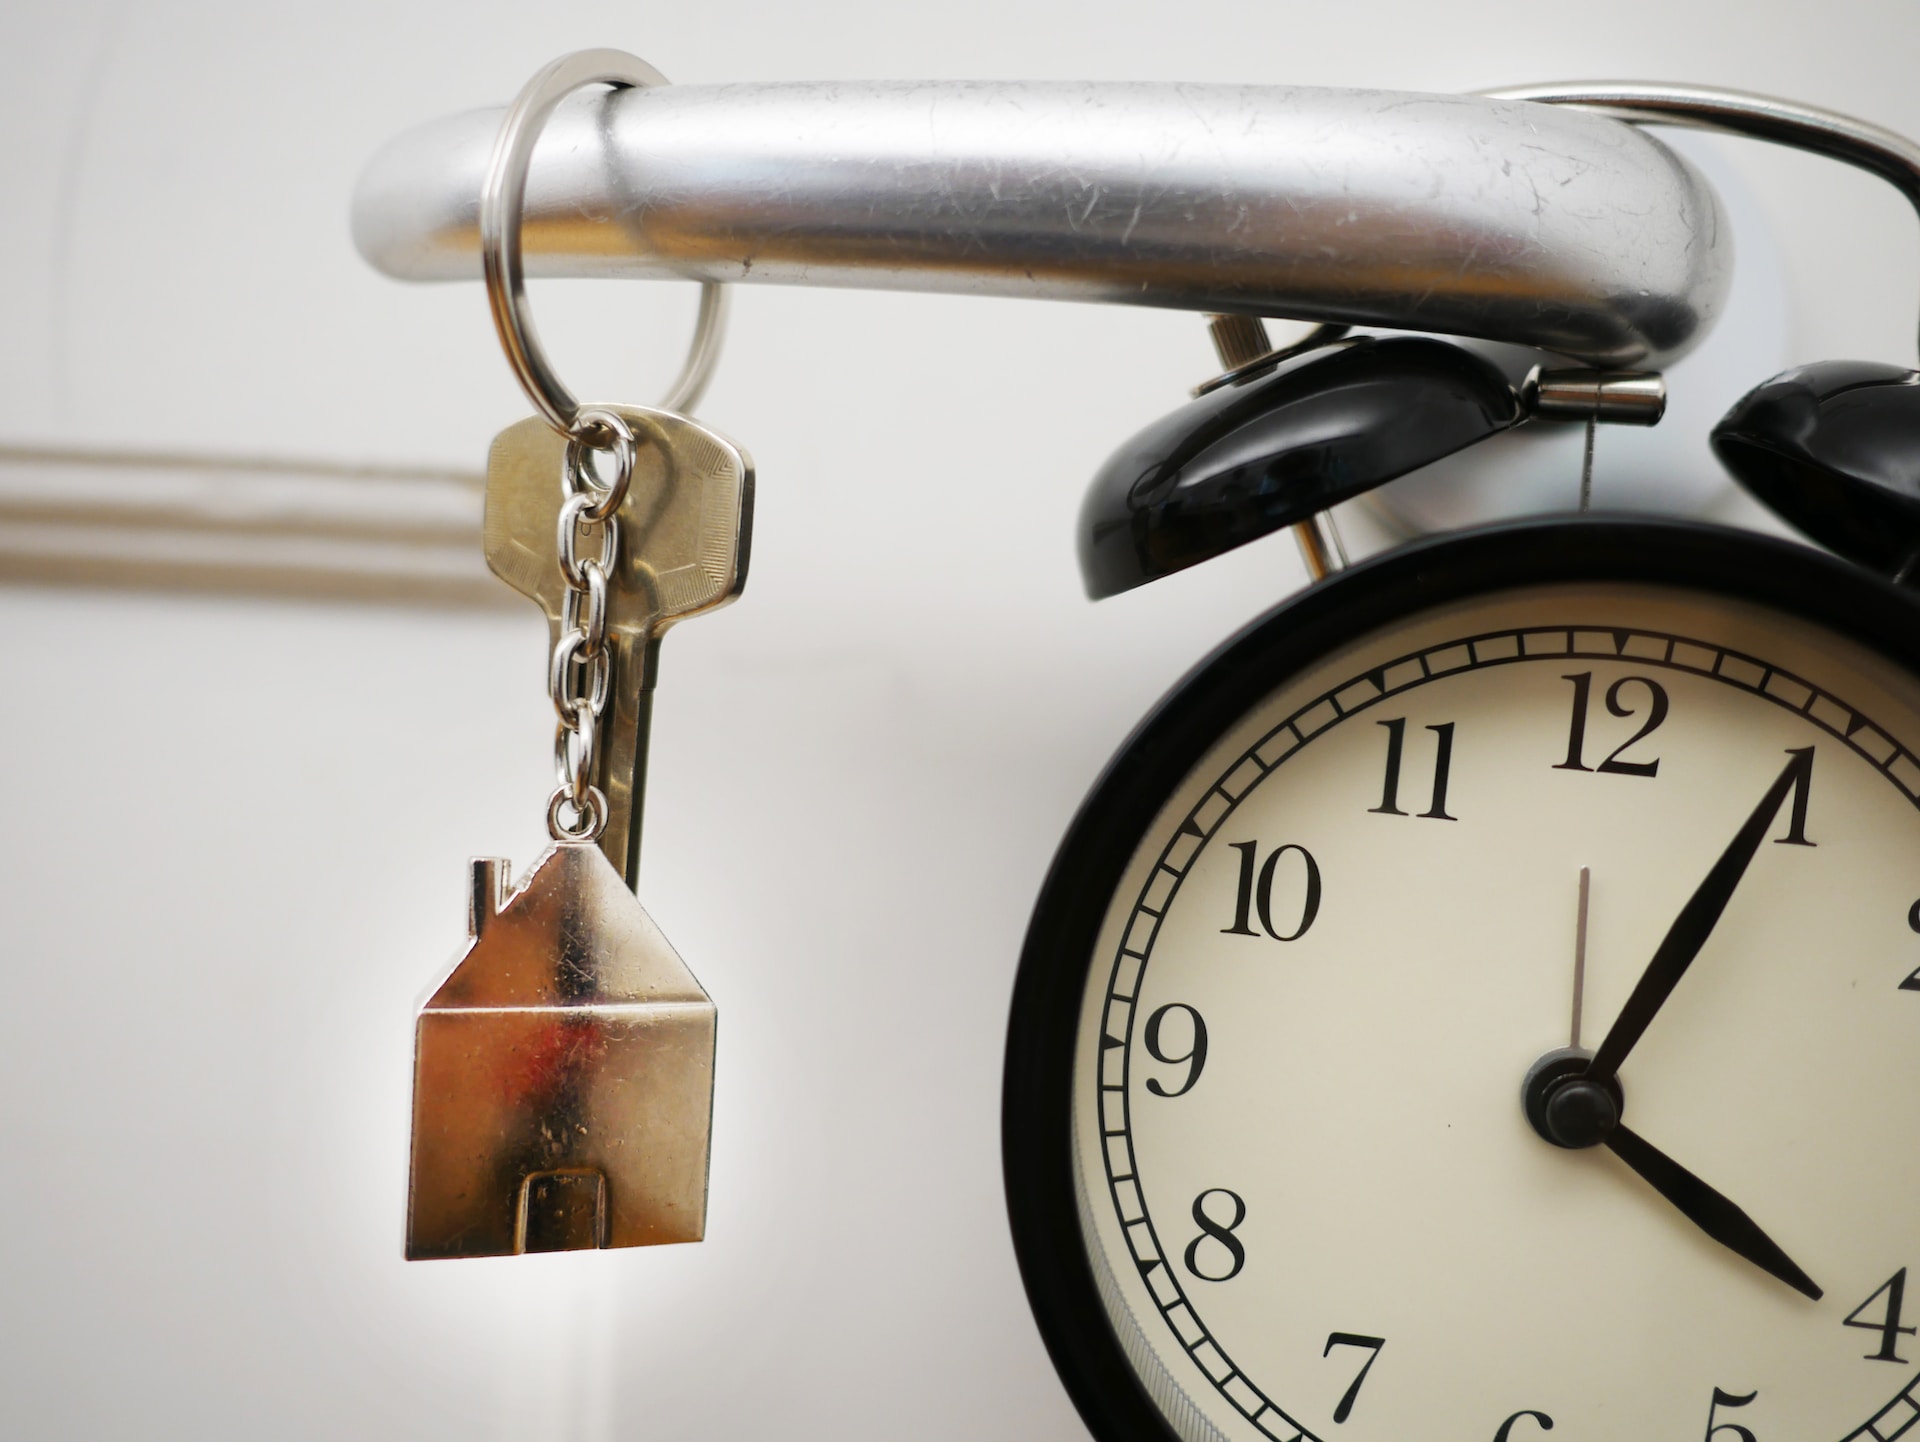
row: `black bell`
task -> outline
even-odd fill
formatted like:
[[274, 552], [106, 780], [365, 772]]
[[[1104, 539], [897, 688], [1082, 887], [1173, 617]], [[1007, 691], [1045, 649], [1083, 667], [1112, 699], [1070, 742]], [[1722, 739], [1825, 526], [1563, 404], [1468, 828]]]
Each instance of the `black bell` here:
[[1847, 559], [1896, 578], [1908, 580], [1920, 555], [1920, 372], [1874, 362], [1829, 361], [1797, 368], [1766, 382], [1742, 398], [1712, 431], [1714, 453], [1745, 489], [1800, 531]]
[[1351, 340], [1314, 351], [1273, 371], [1206, 393], [1134, 436], [1100, 469], [1082, 505], [1079, 554], [1087, 591], [1095, 598], [1116, 594], [1264, 536], [1517, 424], [1526, 414], [1513, 388], [1495, 366], [1462, 348], [1421, 337]]

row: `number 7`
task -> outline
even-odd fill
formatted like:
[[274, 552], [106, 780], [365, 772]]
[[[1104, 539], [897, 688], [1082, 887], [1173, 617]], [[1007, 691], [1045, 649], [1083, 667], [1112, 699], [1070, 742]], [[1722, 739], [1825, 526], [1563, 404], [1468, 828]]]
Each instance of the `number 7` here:
[[1370, 1355], [1332, 1413], [1335, 1424], [1345, 1423], [1350, 1415], [1357, 1395], [1384, 1344], [1384, 1338], [1333, 1331], [1328, 1337], [1323, 1353], [1323, 1358], [1329, 1355], [1333, 1346], [1351, 1346], [1371, 1348]]

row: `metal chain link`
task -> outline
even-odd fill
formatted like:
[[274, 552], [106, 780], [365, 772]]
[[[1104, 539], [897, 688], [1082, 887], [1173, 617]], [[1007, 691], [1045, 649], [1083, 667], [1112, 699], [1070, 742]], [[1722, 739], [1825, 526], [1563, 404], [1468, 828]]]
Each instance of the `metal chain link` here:
[[[564, 497], [557, 520], [557, 555], [566, 586], [561, 622], [549, 665], [549, 693], [558, 718], [554, 750], [557, 784], [547, 807], [548, 830], [555, 840], [595, 842], [605, 827], [608, 811], [605, 793], [592, 781], [600, 722], [612, 689], [613, 652], [606, 640], [608, 586], [619, 556], [617, 514], [631, 483], [637, 447], [632, 429], [619, 414], [597, 407], [581, 407], [568, 434], [562, 478]], [[612, 455], [613, 478], [604, 484], [593, 459], [595, 451]], [[590, 552], [597, 531], [598, 554], [580, 555], [583, 540]]]

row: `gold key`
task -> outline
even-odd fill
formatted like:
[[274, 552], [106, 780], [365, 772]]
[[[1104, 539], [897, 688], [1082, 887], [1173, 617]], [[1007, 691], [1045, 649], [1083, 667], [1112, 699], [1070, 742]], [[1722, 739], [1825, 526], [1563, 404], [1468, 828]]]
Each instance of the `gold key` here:
[[[612, 489], [584, 495], [563, 477], [567, 440], [538, 417], [511, 427], [496, 439], [489, 460], [484, 541], [491, 569], [546, 610], [551, 634], [550, 691], [562, 713], [558, 749], [562, 785], [548, 805], [555, 843], [511, 889], [505, 860], [473, 861], [468, 946], [421, 1011], [416, 1027], [414, 1119], [407, 1248], [410, 1258], [455, 1257], [700, 1240], [704, 1227], [716, 1008], [634, 895], [650, 695], [660, 635], [675, 622], [731, 601], [743, 583], [754, 476], [743, 452], [705, 427], [671, 412], [599, 406], [591, 413], [617, 415], [635, 440], [623, 499]], [[562, 508], [586, 502], [587, 556], [560, 554], [582, 545], [575, 520], [561, 538]], [[573, 825], [557, 820], [571, 796]]]
[[[723, 606], [739, 595], [747, 574], [754, 478], [751, 461], [737, 445], [695, 421], [668, 411], [605, 405], [627, 421], [638, 442], [629, 493], [619, 511], [616, 563], [608, 588], [606, 629], [612, 650], [612, 691], [592, 779], [606, 796], [607, 820], [598, 844], [631, 888], [637, 877], [648, 729], [660, 638], [673, 623]], [[485, 498], [485, 548], [488, 565], [500, 578], [541, 605], [548, 616], [551, 642], [560, 639], [567, 586], [557, 563], [556, 522], [565, 493], [561, 478], [566, 439], [536, 416], [510, 427], [495, 439], [489, 457]]]

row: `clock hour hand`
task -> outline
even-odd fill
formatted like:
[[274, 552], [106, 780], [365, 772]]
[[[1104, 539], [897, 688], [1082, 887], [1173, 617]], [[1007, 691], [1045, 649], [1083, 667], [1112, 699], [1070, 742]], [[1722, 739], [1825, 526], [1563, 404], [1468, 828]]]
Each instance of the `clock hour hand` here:
[[1784, 800], [1812, 769], [1813, 748], [1793, 750], [1791, 760], [1679, 913], [1592, 1060], [1585, 1075], [1590, 1080], [1604, 1085], [1612, 1080], [1618, 1068], [1668, 998], [1712, 932]]
[[1823, 1295], [1822, 1289], [1738, 1206], [1624, 1125], [1616, 1125], [1604, 1139], [1604, 1144], [1708, 1236], [1815, 1301]]

